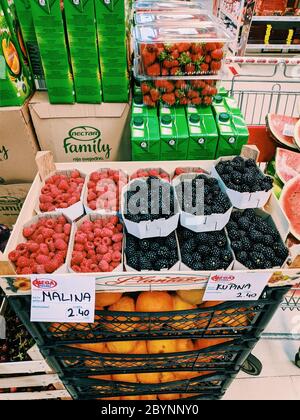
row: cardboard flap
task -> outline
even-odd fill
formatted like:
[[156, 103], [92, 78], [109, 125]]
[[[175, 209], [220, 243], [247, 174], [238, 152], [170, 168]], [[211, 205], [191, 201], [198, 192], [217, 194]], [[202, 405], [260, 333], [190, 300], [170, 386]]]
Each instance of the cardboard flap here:
[[270, 197], [269, 201], [265, 204], [264, 210], [271, 215], [274, 222], [280, 234], [281, 238], [285, 241], [289, 233], [289, 224], [288, 220], [277, 199], [273, 193]]
[[70, 118], [98, 117], [105, 118], [120, 118], [124, 113], [129, 104], [125, 103], [103, 103], [98, 105], [88, 104], [60, 105], [51, 105], [48, 100], [48, 95], [43, 92], [37, 92], [39, 93], [34, 95], [30, 102], [30, 109], [36, 113], [40, 119], [57, 118], [63, 118], [61, 119]]

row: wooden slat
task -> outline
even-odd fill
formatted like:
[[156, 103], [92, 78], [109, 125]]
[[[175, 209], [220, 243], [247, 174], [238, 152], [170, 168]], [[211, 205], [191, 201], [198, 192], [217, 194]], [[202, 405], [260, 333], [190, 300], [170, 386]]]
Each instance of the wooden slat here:
[[65, 390], [54, 390], [50, 391], [30, 392], [4, 393], [0, 393], [0, 400], [35, 400], [52, 399], [63, 398], [70, 399], [70, 397], [69, 393]]
[[33, 361], [13, 362], [1, 363], [0, 366], [0, 375], [12, 374], [31, 373], [44, 373], [49, 370], [49, 366], [48, 365], [45, 361], [41, 360], [37, 361]]
[[59, 381], [59, 377], [55, 374], [45, 374], [43, 375], [33, 375], [18, 377], [10, 377], [0, 378], [0, 388], [4, 388], [17, 387], [17, 388], [24, 387], [28, 387], [47, 386], [54, 383], [55, 382]]
[[254, 161], [258, 161], [260, 152], [256, 145], [245, 145], [242, 147], [241, 156], [242, 156], [247, 159], [249, 159], [250, 158], [256, 160]]

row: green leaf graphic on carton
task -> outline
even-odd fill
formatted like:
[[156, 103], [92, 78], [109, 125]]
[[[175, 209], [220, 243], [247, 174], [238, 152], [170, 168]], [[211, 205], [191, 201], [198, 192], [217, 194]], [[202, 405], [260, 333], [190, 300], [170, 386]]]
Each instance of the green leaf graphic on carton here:
[[70, 136], [66, 138], [65, 137], [63, 146], [66, 154], [72, 154], [77, 153], [81, 154], [85, 153], [87, 154], [104, 155], [104, 159], [109, 159], [112, 148], [108, 144], [102, 143], [101, 134], [100, 130], [96, 128], [88, 126], [79, 126], [71, 129], [68, 134]]
[[114, 9], [115, 5], [120, 1], [118, 0], [97, 0], [101, 2], [99, 3], [103, 3], [106, 6], [108, 10], [113, 11], [114, 11]]

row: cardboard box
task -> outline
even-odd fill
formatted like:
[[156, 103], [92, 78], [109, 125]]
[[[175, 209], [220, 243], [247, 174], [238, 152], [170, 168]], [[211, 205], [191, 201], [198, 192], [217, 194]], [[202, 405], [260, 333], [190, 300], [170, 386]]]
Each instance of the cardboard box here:
[[72, 74], [70, 68], [68, 51], [65, 36], [64, 26], [60, 4], [60, 0], [45, 0], [41, 1], [32, 1], [30, 2], [36, 35], [38, 42], [44, 70], [46, 77], [46, 81], [50, 103], [58, 103], [62, 104], [75, 102], [75, 97]]
[[28, 106], [28, 102], [21, 107], [0, 107], [0, 179], [0, 183], [7, 183], [30, 182], [34, 179], [36, 172], [35, 155], [39, 149], [31, 121]]
[[4, 8], [0, 1], [0, 93], [0, 107], [11, 106], [21, 106], [31, 94], [31, 83], [28, 68], [25, 66], [22, 55], [23, 54], [18, 41], [14, 34], [13, 22], [11, 16], [7, 19], [4, 13]]
[[16, 221], [18, 217], [26, 197], [31, 186], [30, 182], [25, 184], [16, 184], [0, 185], [0, 224], [4, 224], [11, 228]]
[[36, 36], [31, 10], [30, 4], [30, 0], [14, 0], [16, 10], [23, 37], [24, 43], [29, 61], [30, 66], [34, 81], [36, 89], [39, 90], [46, 90], [45, 76], [43, 68], [38, 44]]
[[97, 37], [95, 23], [95, 17], [94, 0], [65, 0], [64, 4], [67, 32], [74, 79], [76, 102], [81, 103], [101, 103], [102, 99], [99, 61], [97, 43]]
[[130, 108], [129, 104], [125, 103], [118, 103], [110, 104], [104, 103], [97, 105], [82, 104], [68, 105], [50, 105], [47, 94], [43, 92], [37, 92], [32, 98], [29, 105], [31, 115], [39, 143], [42, 150], [50, 150], [54, 155], [54, 159], [59, 162], [81, 162], [126, 160], [130, 160], [129, 125], [128, 116]]

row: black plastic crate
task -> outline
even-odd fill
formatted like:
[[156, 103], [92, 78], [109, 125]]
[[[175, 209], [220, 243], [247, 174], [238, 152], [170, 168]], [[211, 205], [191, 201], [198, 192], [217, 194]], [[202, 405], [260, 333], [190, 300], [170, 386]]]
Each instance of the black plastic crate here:
[[242, 340], [237, 339], [216, 345], [211, 346], [204, 349], [177, 353], [149, 354], [140, 355], [130, 354], [122, 354], [98, 353], [66, 346], [59, 346], [55, 348], [41, 348], [43, 355], [51, 362], [66, 380], [75, 376], [80, 377], [92, 375], [98, 375], [118, 373], [134, 373], [164, 371], [207, 371], [222, 372], [230, 370], [237, 370], [257, 341], [256, 339]]
[[96, 311], [94, 324], [42, 323], [30, 323], [30, 297], [26, 296], [10, 299], [18, 315], [36, 340], [40, 345], [53, 346], [72, 343], [85, 342], [93, 342], [177, 338], [228, 337], [243, 337], [247, 334], [258, 336], [265, 327], [267, 322], [271, 317], [288, 288], [284, 287], [271, 289], [267, 287], [258, 301], [246, 302], [225, 302], [213, 307], [199, 309], [180, 311], [150, 313], [146, 312], [128, 312]]
[[190, 379], [180, 380], [169, 382], [153, 384], [136, 383], [108, 380], [104, 380], [88, 378], [73, 378], [65, 382], [66, 385], [72, 387], [77, 395], [83, 395], [87, 398], [98, 397], [96, 398], [114, 397], [119, 396], [165, 394], [176, 394], [187, 393], [192, 394], [207, 393], [221, 393], [229, 379], [230, 381], [234, 373], [228, 372], [225, 374], [219, 374], [211, 373]]

